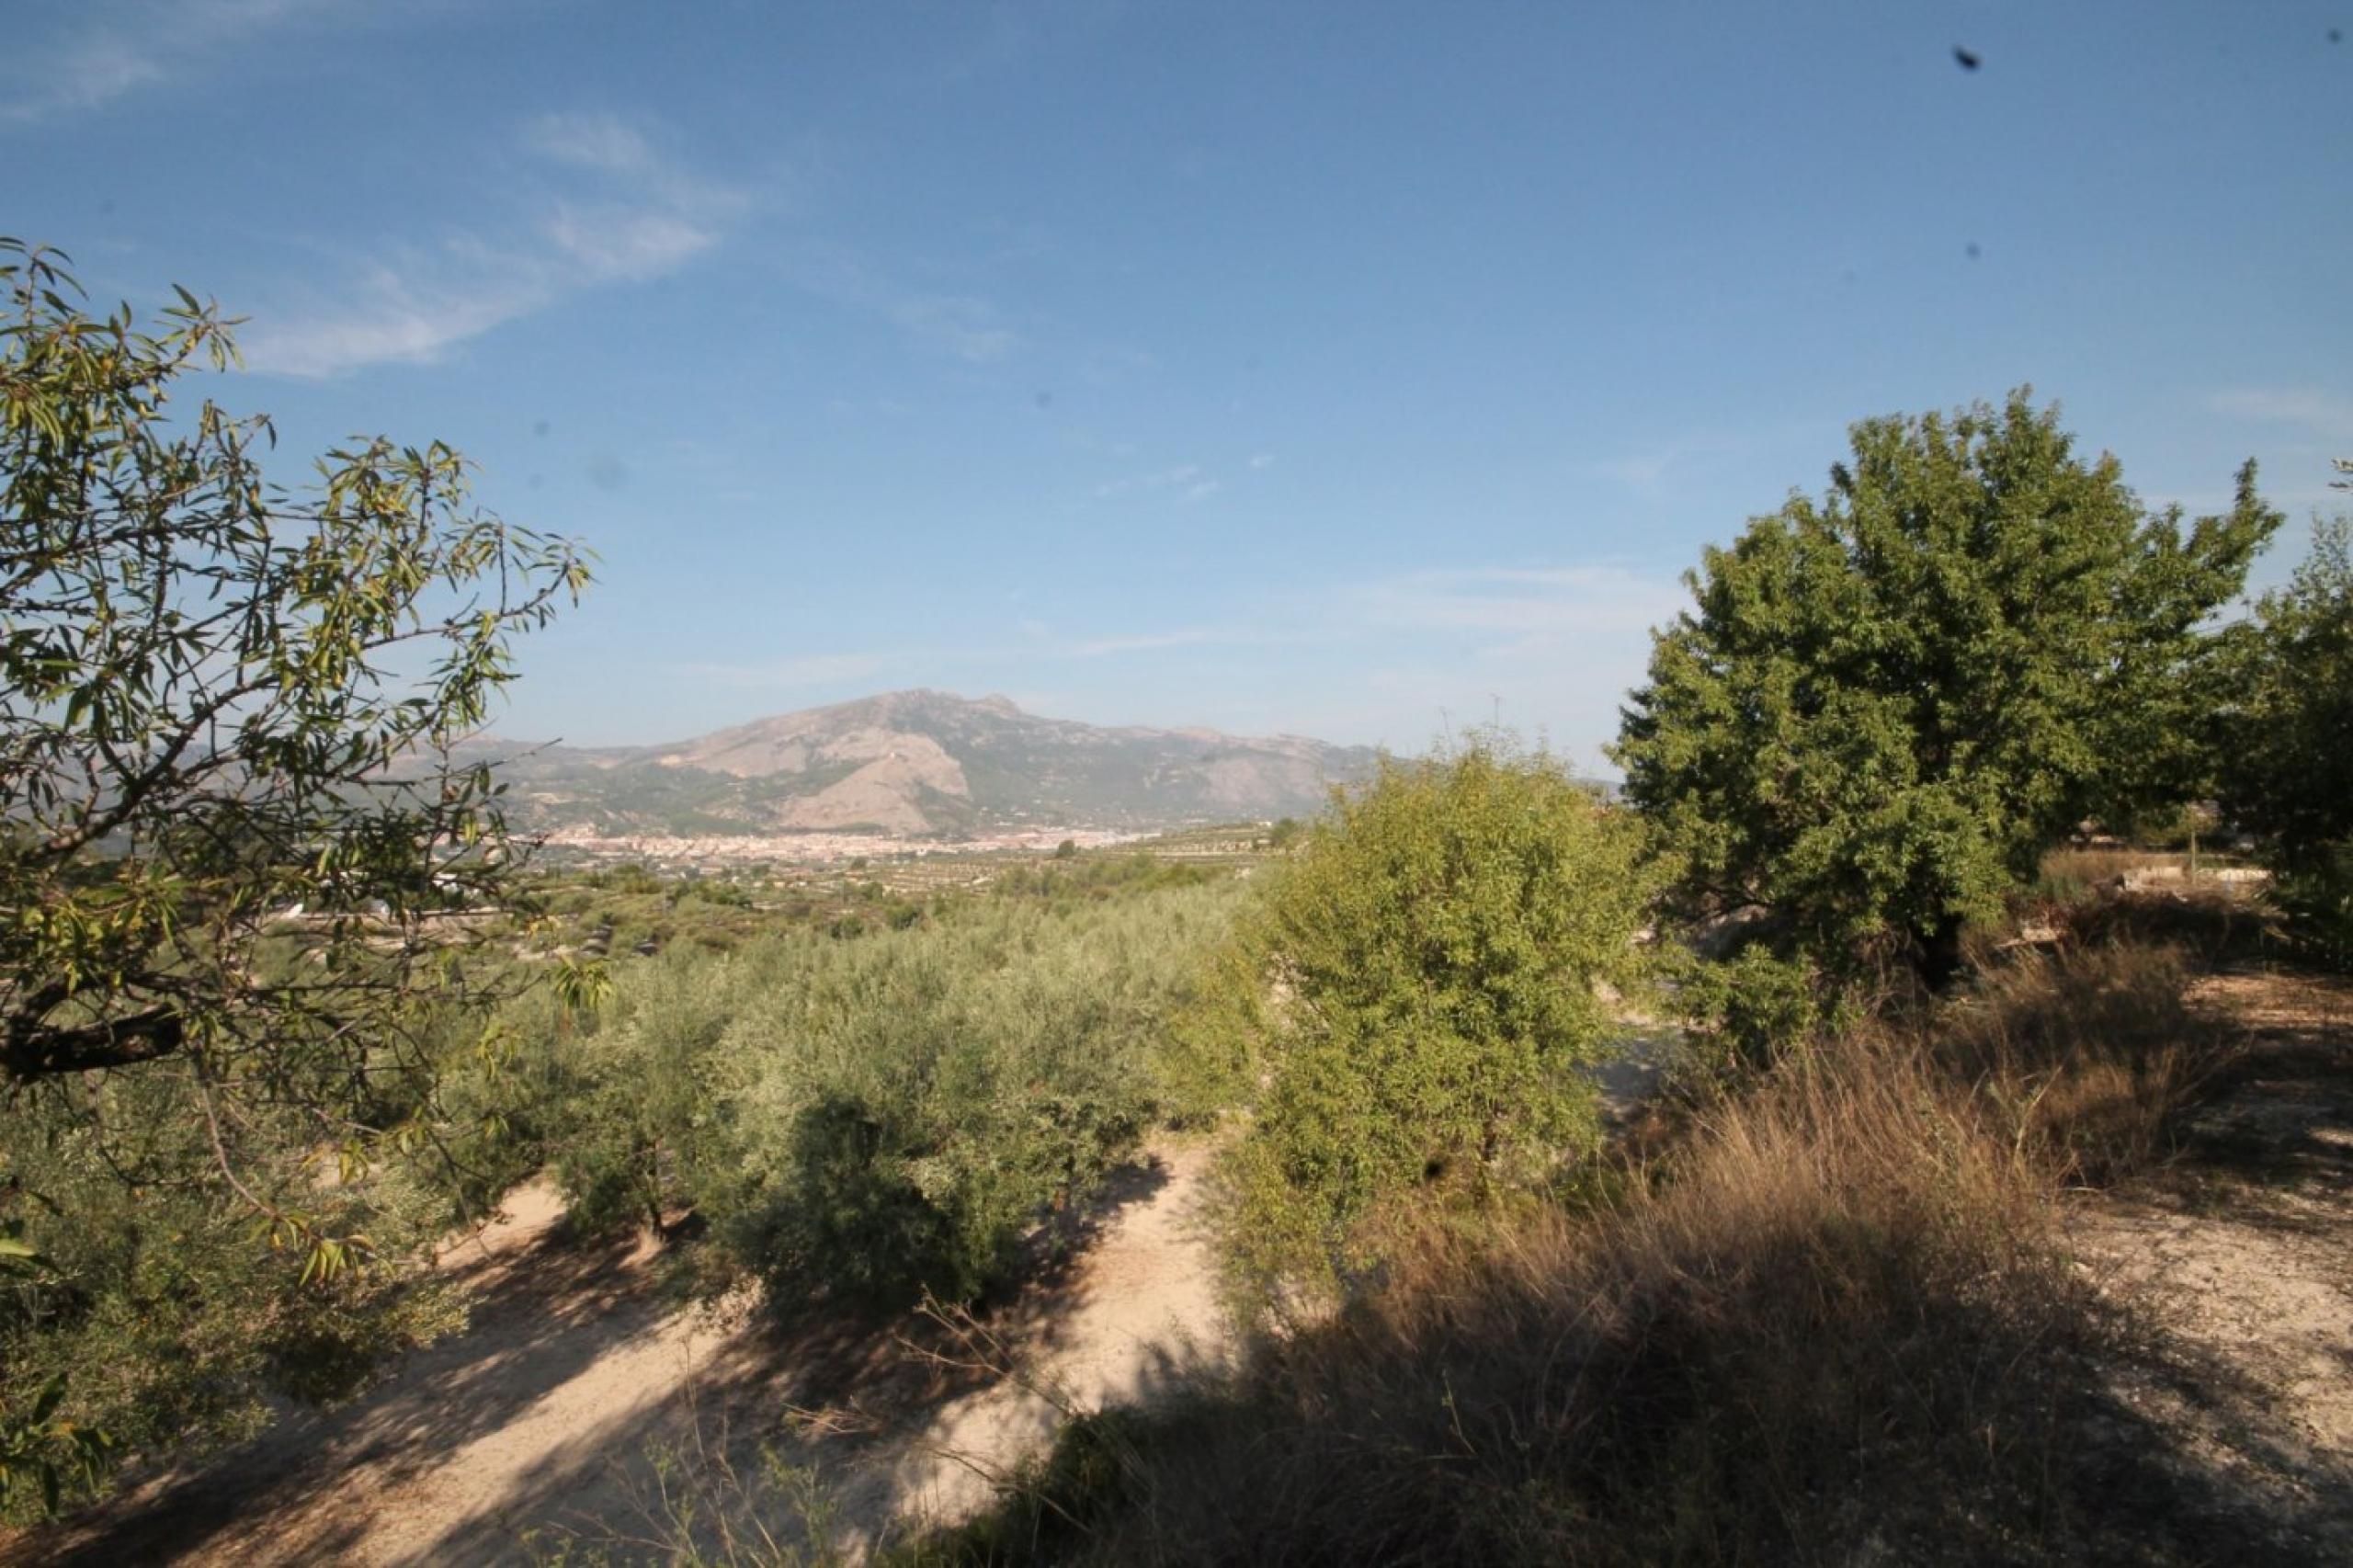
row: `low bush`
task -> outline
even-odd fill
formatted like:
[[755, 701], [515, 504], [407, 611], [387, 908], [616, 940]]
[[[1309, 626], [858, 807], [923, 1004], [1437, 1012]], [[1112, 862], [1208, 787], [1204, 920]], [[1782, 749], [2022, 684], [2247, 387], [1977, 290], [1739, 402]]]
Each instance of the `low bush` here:
[[2337, 971], [2353, 971], [2353, 840], [2319, 846], [2279, 877], [2275, 897], [2287, 917], [2288, 937], [2308, 960]]
[[[447, 1200], [400, 1163], [344, 1182], [309, 1119], [288, 1112], [222, 1120], [222, 1139], [247, 1189], [264, 1205], [301, 1211], [332, 1234], [364, 1230], [377, 1255], [369, 1264], [316, 1275], [283, 1227], [269, 1227], [240, 1196], [186, 1175], [211, 1156], [205, 1111], [183, 1080], [122, 1075], [21, 1092], [0, 1120], [0, 1233], [31, 1257], [0, 1256], [0, 1523], [44, 1512], [50, 1484], [69, 1503], [102, 1491], [118, 1459], [163, 1449], [188, 1459], [259, 1429], [283, 1399], [326, 1403], [355, 1393], [385, 1357], [462, 1325], [465, 1304], [448, 1282], [416, 1267], [447, 1223]], [[104, 1455], [72, 1439], [93, 1432], [105, 1437]], [[70, 1093], [85, 1102], [69, 1108], [52, 1102]]]

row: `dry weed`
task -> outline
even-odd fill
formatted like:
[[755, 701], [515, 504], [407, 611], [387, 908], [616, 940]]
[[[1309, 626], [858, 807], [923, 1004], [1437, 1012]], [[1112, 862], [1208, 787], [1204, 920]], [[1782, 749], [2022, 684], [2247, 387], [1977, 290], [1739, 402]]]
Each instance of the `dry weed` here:
[[2169, 1119], [2229, 1055], [2231, 1040], [2182, 1004], [2183, 961], [2165, 949], [2131, 947], [2022, 959], [1987, 972], [1972, 996], [1910, 1028], [1864, 1030], [1785, 1062], [1746, 1092], [1701, 1109], [1685, 1139], [1585, 1211], [1551, 1210], [1483, 1236], [1435, 1226], [1396, 1248], [1380, 1282], [1327, 1321], [1264, 1346], [1245, 1374], [1159, 1416], [1097, 1421], [1005, 1512], [922, 1550], [926, 1561], [1286, 1562], [2056, 1561], [2116, 1540], [2113, 1497], [2157, 1496], [2137, 1457], [2162, 1445], [2086, 1446], [2082, 1436], [2131, 1421], [2088, 1369], [2109, 1327], [2054, 1237], [2063, 1185], [2118, 1175], [2164, 1153]]

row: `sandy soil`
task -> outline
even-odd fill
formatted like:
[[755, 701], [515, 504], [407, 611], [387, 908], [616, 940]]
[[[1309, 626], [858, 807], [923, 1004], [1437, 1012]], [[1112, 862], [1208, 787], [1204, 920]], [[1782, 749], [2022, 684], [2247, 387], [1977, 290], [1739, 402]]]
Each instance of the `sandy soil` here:
[[1024, 1313], [1007, 1327], [982, 1322], [951, 1337], [939, 1352], [958, 1361], [976, 1357], [985, 1369], [979, 1387], [920, 1414], [910, 1430], [867, 1459], [841, 1487], [841, 1504], [862, 1534], [892, 1517], [960, 1518], [980, 1509], [1023, 1459], [1042, 1452], [1063, 1416], [1120, 1404], [1143, 1403], [1188, 1375], [1225, 1361], [1233, 1343], [1225, 1329], [1200, 1205], [1212, 1151], [1197, 1145], [1167, 1152], [1154, 1168], [1154, 1189], [1125, 1207], [1100, 1243], [1082, 1255], [1073, 1301], [1048, 1321]]
[[2191, 1118], [2179, 1155], [2152, 1178], [2124, 1192], [2086, 1196], [2074, 1211], [2072, 1234], [2085, 1265], [2144, 1335], [2145, 1354], [2120, 1358], [2105, 1370], [2110, 1391], [2142, 1432], [2159, 1431], [2171, 1449], [2162, 1459], [2191, 1508], [2231, 1517], [2235, 1540], [2266, 1539], [2283, 1559], [2353, 1562], [2353, 986], [2302, 977], [2234, 973], [2202, 980], [2193, 998], [2251, 1028], [2254, 1045], [2216, 1096]]
[[[956, 1517], [987, 1501], [991, 1480], [1044, 1446], [1063, 1411], [1148, 1396], [1160, 1381], [1225, 1352], [1205, 1240], [1196, 1221], [1209, 1151], [1170, 1143], [1115, 1175], [1097, 1202], [1063, 1226], [1070, 1250], [1016, 1296], [955, 1326], [926, 1319], [778, 1328], [747, 1300], [684, 1308], [664, 1298], [648, 1244], [583, 1249], [555, 1235], [561, 1205], [543, 1185], [513, 1194], [500, 1221], [444, 1258], [482, 1292], [470, 1330], [410, 1358], [369, 1394], [333, 1413], [291, 1413], [263, 1436], [191, 1472], [160, 1475], [94, 1515], [14, 1542], [0, 1557], [10, 1562], [466, 1564], [532, 1561], [575, 1540], [636, 1561], [676, 1535], [689, 1507], [703, 1536], [757, 1514], [773, 1528], [794, 1528], [783, 1466], [810, 1481], [835, 1533], [852, 1546], [918, 1516]], [[664, 1455], [692, 1455], [694, 1464], [668, 1467]]]

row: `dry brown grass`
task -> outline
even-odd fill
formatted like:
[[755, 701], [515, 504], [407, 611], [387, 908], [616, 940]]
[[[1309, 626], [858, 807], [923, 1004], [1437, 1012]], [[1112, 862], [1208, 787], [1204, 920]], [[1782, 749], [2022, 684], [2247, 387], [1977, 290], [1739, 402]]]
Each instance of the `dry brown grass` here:
[[2131, 940], [2056, 954], [2027, 951], [1981, 971], [1971, 992], [1943, 1009], [1917, 1035], [1917, 1047], [1952, 1084], [1966, 1084], [2012, 1122], [2020, 1147], [2038, 1155], [2056, 1180], [2101, 1183], [2151, 1165], [2167, 1153], [2175, 1112], [2202, 1091], [2240, 1049], [2242, 1040], [2220, 1017], [2189, 1005], [2190, 970], [2180, 949]]
[[[2203, 959], [2286, 957], [2285, 935], [2268, 884], [2245, 880], [2245, 864], [2228, 857], [2200, 856], [2199, 876], [2190, 878], [2187, 854], [2120, 847], [2083, 847], [2056, 850], [2044, 858], [2038, 888], [2017, 912], [2025, 923], [2054, 929], [2077, 948], [2137, 943], [2183, 947]], [[2217, 874], [2234, 866], [2228, 881]]]
[[1787, 1062], [1747, 1093], [1700, 1109], [1683, 1142], [1585, 1211], [1555, 1210], [1480, 1239], [1435, 1229], [1402, 1249], [1383, 1282], [1327, 1323], [1264, 1347], [1244, 1376], [1176, 1401], [1154, 1418], [1118, 1415], [1078, 1425], [1039, 1483], [997, 1515], [913, 1554], [926, 1560], [1166, 1562], [1919, 1561], [2213, 1560], [2245, 1545], [2204, 1522], [2157, 1524], [2190, 1506], [2144, 1456], [2163, 1445], [2089, 1441], [2134, 1422], [2091, 1369], [2115, 1329], [2056, 1240], [2056, 1210], [2065, 1185], [2116, 1176], [2163, 1154], [2170, 1121], [2232, 1046], [2182, 1004], [2182, 960], [2164, 950], [2130, 946], [2018, 960], [1927, 1024], [1860, 1033]]
[[2054, 850], [2044, 856], [2040, 869], [2044, 884], [2055, 892], [2079, 895], [2115, 885], [2120, 880], [2159, 868], [2184, 868], [2188, 860], [2186, 854], [2116, 846], [2071, 846]]

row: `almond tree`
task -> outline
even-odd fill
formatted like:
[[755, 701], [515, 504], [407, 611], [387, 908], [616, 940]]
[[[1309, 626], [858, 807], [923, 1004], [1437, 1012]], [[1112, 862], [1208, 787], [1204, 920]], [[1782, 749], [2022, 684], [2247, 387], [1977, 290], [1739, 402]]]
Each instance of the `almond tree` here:
[[434, 1093], [453, 1050], [484, 1042], [485, 972], [467, 959], [515, 888], [517, 869], [493, 778], [450, 756], [513, 673], [508, 644], [582, 591], [587, 562], [570, 541], [510, 527], [468, 506], [466, 464], [450, 449], [363, 438], [327, 454], [301, 490], [266, 480], [268, 421], [172, 402], [186, 376], [233, 365], [232, 323], [185, 291], [147, 327], [125, 308], [93, 318], [58, 254], [0, 238], [0, 1518], [97, 1485], [111, 1445], [159, 1446], [248, 1430], [269, 1394], [330, 1398], [380, 1354], [447, 1330], [457, 1310], [435, 1282], [347, 1264], [427, 1245], [447, 1223], [448, 1199], [407, 1159], [367, 1174], [384, 1150], [446, 1150]]
[[149, 329], [127, 307], [94, 319], [58, 255], [0, 238], [7, 319], [0, 327], [0, 1075], [17, 1087], [89, 1104], [110, 1074], [166, 1074], [184, 1081], [223, 1181], [241, 1182], [232, 1150], [251, 1105], [301, 1108], [321, 1142], [353, 1151], [418, 1130], [410, 1111], [431, 1075], [411, 1027], [426, 1006], [466, 994], [455, 914], [497, 906], [514, 877], [496, 786], [486, 768], [451, 764], [449, 744], [480, 723], [512, 670], [510, 637], [544, 622], [588, 581], [585, 557], [570, 541], [513, 528], [468, 506], [466, 463], [451, 449], [362, 439], [327, 454], [301, 491], [267, 482], [259, 460], [275, 437], [267, 418], [233, 416], [207, 398], [175, 419], [171, 398], [184, 375], [233, 363], [229, 321], [183, 290]]

